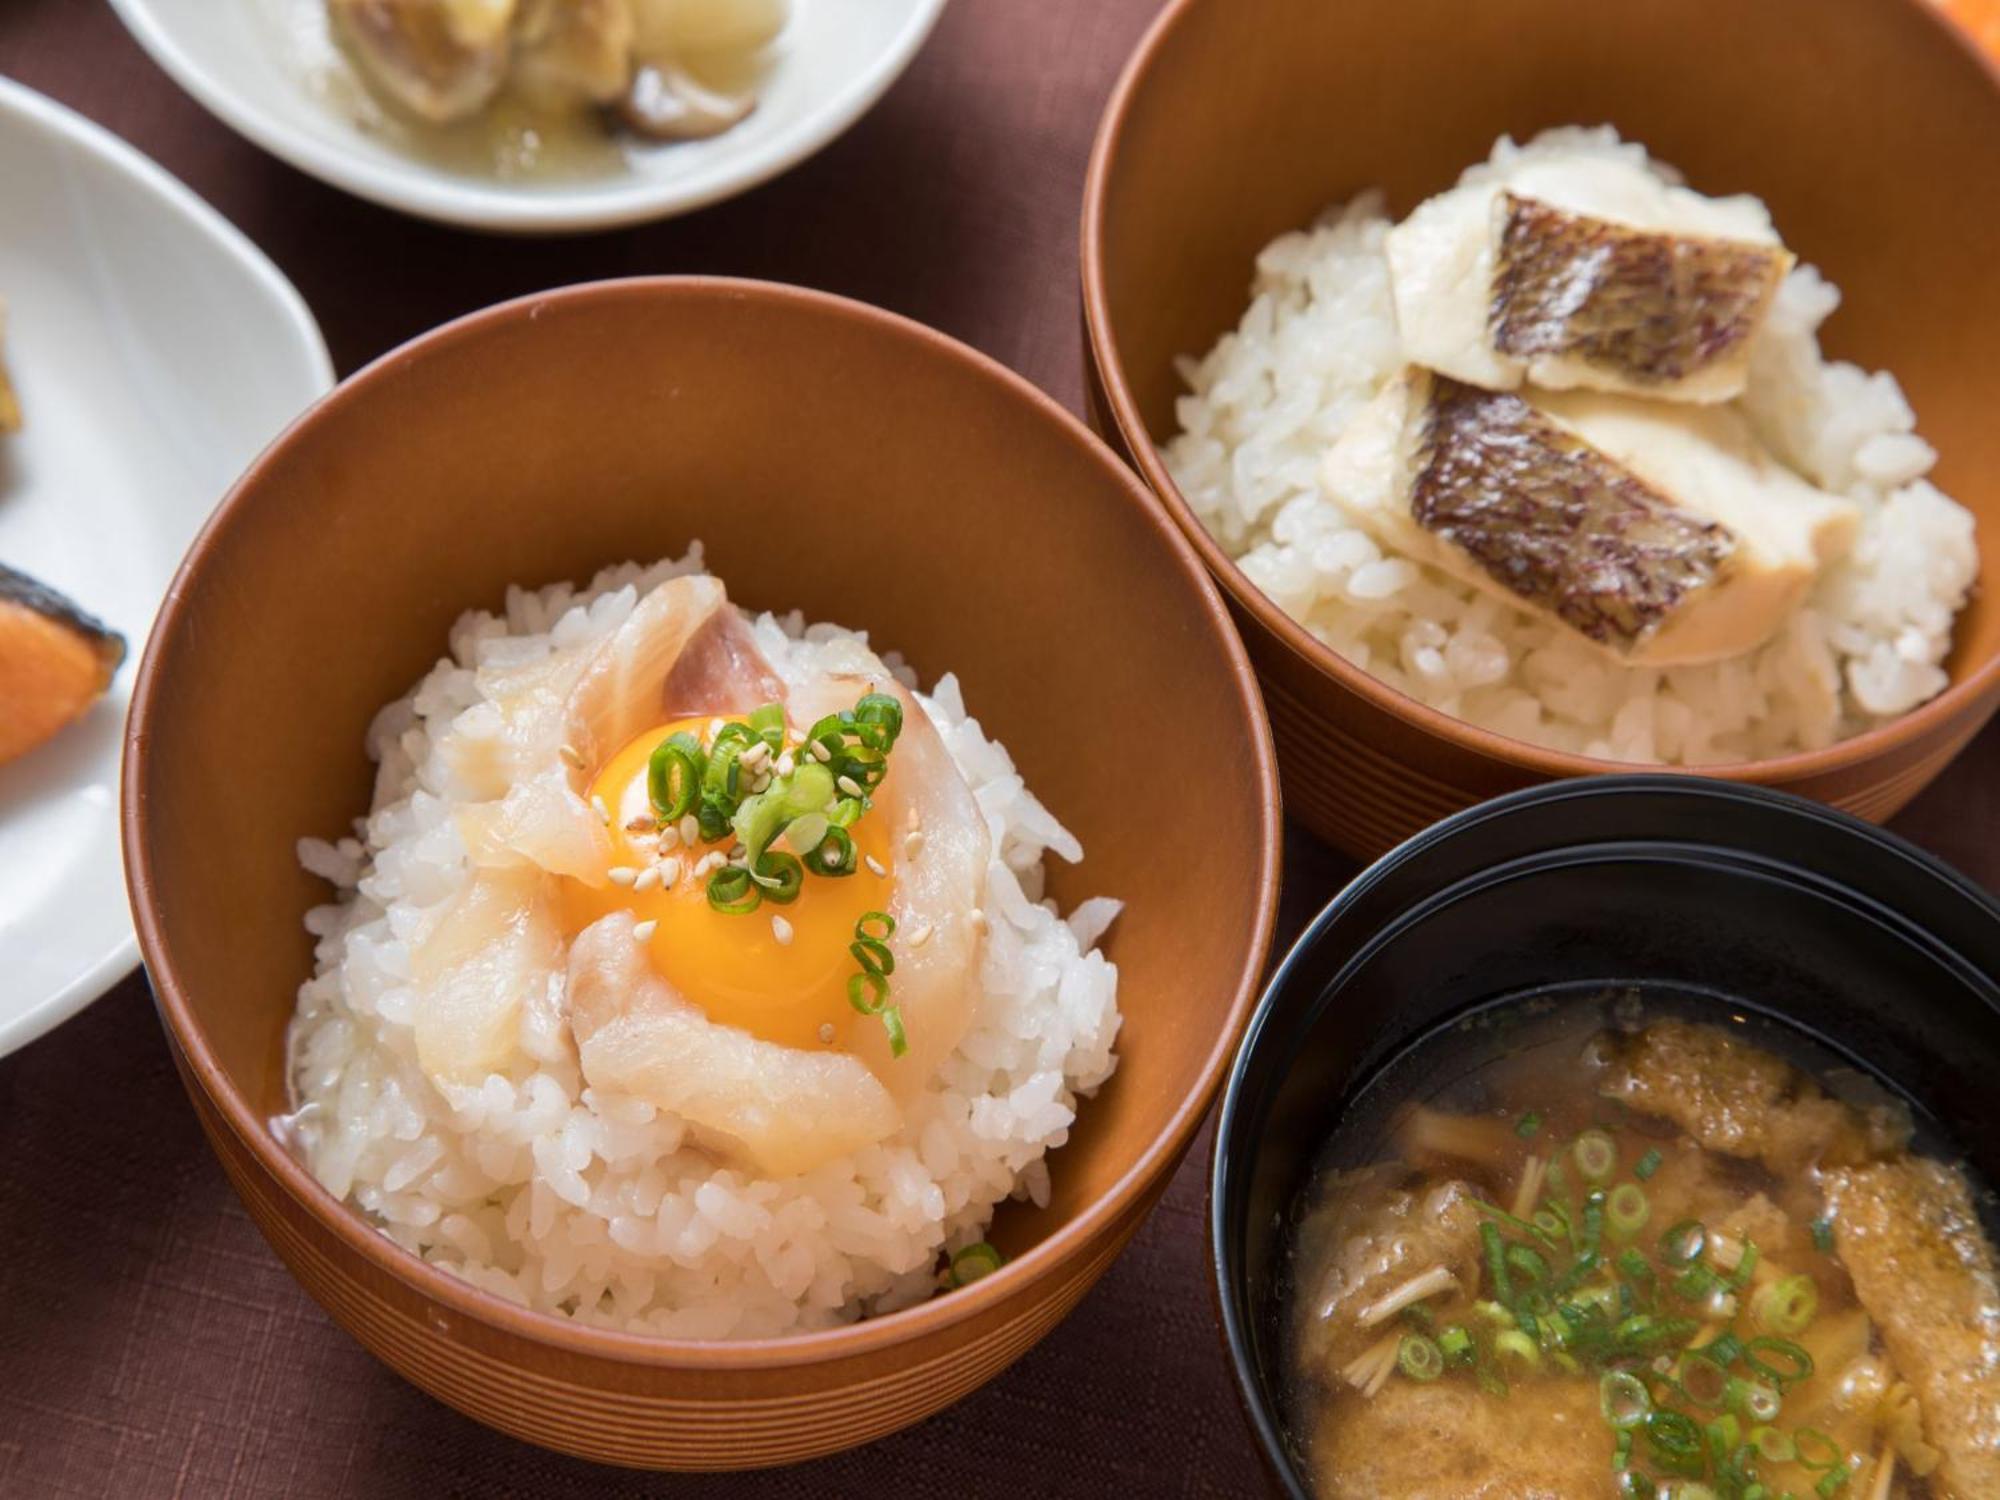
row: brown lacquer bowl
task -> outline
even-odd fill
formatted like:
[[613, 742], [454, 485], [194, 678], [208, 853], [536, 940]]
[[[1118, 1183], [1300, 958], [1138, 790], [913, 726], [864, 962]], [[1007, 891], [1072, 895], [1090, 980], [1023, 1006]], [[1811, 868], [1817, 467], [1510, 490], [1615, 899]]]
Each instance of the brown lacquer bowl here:
[[1932, 478], [1981, 518], [1983, 584], [1959, 620], [1948, 691], [1904, 718], [1820, 752], [1712, 768], [1705, 774], [1790, 789], [1878, 821], [1894, 813], [1948, 763], [2000, 701], [2000, 423], [1993, 420], [1992, 352], [2000, 340], [2000, 83], [1982, 57], [1919, 0], [1712, 0], [1338, 3], [1334, 0], [1173, 0], [1141, 44], [1108, 105], [1091, 165], [1081, 234], [1084, 296], [1096, 417], [1132, 457], [1225, 588], [1259, 674], [1279, 750], [1288, 812], [1356, 854], [1374, 854], [1445, 815], [1509, 788], [1618, 768], [1480, 731], [1404, 697], [1340, 658], [1264, 597], [1205, 533], [1155, 450], [1175, 431], [1176, 355], [1202, 353], [1243, 314], [1257, 250], [1371, 184], [1386, 188], [1394, 215], [1450, 184], [1504, 132], [1523, 139], [1551, 125], [1611, 123], [1712, 193], [1750, 191], [1766, 199], [1789, 245], [1843, 289], [1843, 306], [1825, 330], [1828, 354], [1896, 373], [1942, 459]]
[[[1274, 761], [1249, 665], [1198, 559], [1141, 485], [1086, 429], [1017, 377], [944, 337], [872, 308], [794, 289], [719, 280], [647, 280], [582, 287], [503, 305], [430, 334], [350, 379], [276, 441], [222, 503], [175, 580], [138, 677], [125, 768], [124, 839], [140, 942], [188, 1091], [231, 1180], [284, 1262], [339, 1323], [397, 1372], [476, 1419], [544, 1446], [627, 1465], [690, 1469], [772, 1465], [843, 1449], [909, 1425], [989, 1381], [1066, 1314], [1130, 1239], [1189, 1144], [1242, 1029], [1271, 937], [1279, 847]], [[605, 563], [679, 553], [696, 536], [737, 600], [866, 628], [924, 673], [958, 672], [971, 710], [1010, 745], [1031, 785], [1086, 844], [1086, 863], [1053, 871], [1053, 895], [1117, 894], [1128, 903], [1105, 946], [1122, 973], [1120, 1066], [1056, 1154], [1048, 1209], [1008, 1206], [992, 1232], [1009, 1263], [971, 1288], [839, 1332], [713, 1345], [596, 1331], [507, 1305], [406, 1255], [317, 1185], [268, 1130], [285, 1097], [280, 1041], [312, 956], [301, 918], [327, 891], [296, 865], [295, 840], [342, 831], [371, 797], [366, 725], [441, 655], [452, 620], [468, 606], [497, 607], [508, 584], [586, 577]], [[1174, 842], [1169, 811], [1194, 825]]]

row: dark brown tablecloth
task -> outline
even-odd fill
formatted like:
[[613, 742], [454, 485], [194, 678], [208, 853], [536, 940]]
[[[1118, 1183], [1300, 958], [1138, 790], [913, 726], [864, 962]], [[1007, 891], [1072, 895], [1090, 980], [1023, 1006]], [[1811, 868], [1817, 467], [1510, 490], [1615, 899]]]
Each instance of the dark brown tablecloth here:
[[[487, 1432], [410, 1388], [355, 1347], [293, 1284], [247, 1220], [205, 1149], [171, 1070], [143, 980], [134, 976], [98, 1005], [0, 1066], [0, 1496], [575, 1496], [607, 1494], [774, 1496], [1254, 1495], [1263, 1492], [1210, 1318], [1202, 1245], [1206, 1135], [1133, 1247], [1061, 1330], [978, 1396], [916, 1429], [857, 1453], [769, 1475], [708, 1478], [639, 1477], [550, 1455]], [[956, 0], [912, 71], [860, 126], [809, 164], [752, 195], [680, 222], [573, 241], [504, 242], [436, 230], [345, 197], [274, 162], [205, 115], [141, 55], [100, 0], [5, 0], [0, 5], [0, 71], [63, 100], [138, 144], [222, 210], [272, 255], [312, 304], [343, 372], [441, 321], [504, 297], [579, 280], [648, 272], [727, 272], [823, 287], [902, 311], [982, 348], [1080, 410], [1076, 227], [1085, 157], [1105, 93], [1158, 0]], [[1988, 734], [1900, 823], [1902, 830], [1990, 884], [2000, 880], [1995, 818], [2000, 733]], [[1294, 831], [1280, 938], [1286, 942], [1352, 867]]]

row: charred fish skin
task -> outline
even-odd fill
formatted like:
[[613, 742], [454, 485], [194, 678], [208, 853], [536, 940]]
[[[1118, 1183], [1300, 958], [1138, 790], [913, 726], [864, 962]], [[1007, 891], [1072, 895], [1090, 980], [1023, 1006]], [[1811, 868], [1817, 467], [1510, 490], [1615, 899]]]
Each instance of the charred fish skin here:
[[1432, 376], [1421, 422], [1410, 502], [1416, 524], [1460, 549], [1507, 591], [1548, 611], [1594, 642], [1625, 652], [1641, 641], [1692, 594], [1722, 582], [1732, 565], [1737, 541], [1726, 527], [1682, 510], [1626, 469], [1539, 413], [1519, 396], [1482, 390], [1444, 376]]
[[127, 648], [124, 637], [64, 595], [26, 574], [0, 563], [0, 607], [20, 606], [87, 640], [102, 664], [107, 679], [125, 659]]
[[1511, 192], [1502, 193], [1489, 320], [1492, 343], [1501, 354], [1517, 359], [1571, 358], [1642, 388], [1680, 383], [1745, 355], [1789, 266], [1790, 257], [1779, 247], [1642, 230], [1558, 208]]

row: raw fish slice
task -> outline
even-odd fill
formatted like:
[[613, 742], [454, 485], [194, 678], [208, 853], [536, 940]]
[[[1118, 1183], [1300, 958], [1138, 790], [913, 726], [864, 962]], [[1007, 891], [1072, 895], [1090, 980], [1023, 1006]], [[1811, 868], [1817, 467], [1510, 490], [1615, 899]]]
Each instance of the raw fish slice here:
[[83, 715], [106, 691], [127, 650], [124, 639], [62, 595], [26, 575], [0, 564], [0, 764], [26, 753]]
[[556, 924], [549, 877], [530, 866], [480, 871], [448, 905], [438, 922], [412, 955], [412, 975], [420, 995], [412, 1016], [418, 1062], [434, 1083], [476, 1084], [491, 1072], [500, 1071], [517, 1048], [522, 1007], [545, 1000], [563, 965], [561, 935]]
[[643, 729], [661, 721], [663, 688], [692, 640], [728, 605], [722, 584], [710, 576], [686, 576], [665, 581], [639, 601], [625, 621], [579, 661], [557, 661], [535, 671], [503, 706], [502, 761], [509, 785], [502, 799], [465, 808], [456, 816], [460, 833], [475, 864], [485, 866], [526, 861], [550, 872], [602, 886], [612, 850], [600, 816], [584, 798], [597, 766]]
[[1790, 257], [1776, 247], [1637, 230], [1508, 193], [1501, 195], [1502, 220], [1489, 319], [1493, 346], [1504, 356], [1525, 361], [1528, 381], [1547, 388], [1589, 387], [1653, 392], [1676, 386], [1687, 396], [1697, 375], [1723, 374], [1719, 386], [1741, 389], [1752, 341], [1790, 264]]
[[566, 1001], [584, 1076], [591, 1087], [643, 1099], [730, 1143], [756, 1171], [769, 1176], [794, 1176], [881, 1140], [898, 1129], [902, 1113], [864, 1061], [847, 1053], [788, 1048], [710, 1021], [697, 1006], [681, 996], [649, 965], [628, 913], [613, 913], [585, 929], [571, 942]]
[[[1549, 388], [1586, 387], [1684, 402], [1721, 402], [1741, 394], [1747, 379], [1749, 350], [1776, 287], [1793, 263], [1755, 199], [1708, 199], [1621, 158], [1573, 149], [1536, 151], [1481, 170], [1479, 180], [1428, 199], [1388, 233], [1386, 247], [1399, 332], [1408, 360], [1493, 391], [1515, 389], [1525, 381]], [[1678, 351], [1668, 370], [1661, 351]]]
[[1377, 538], [1519, 607], [1549, 618], [1629, 665], [1667, 665], [1723, 659], [1750, 650], [1782, 628], [1825, 562], [1845, 551], [1860, 521], [1853, 505], [1811, 488], [1764, 452], [1735, 412], [1573, 392], [1525, 399], [1409, 368], [1356, 416], [1327, 455], [1323, 474], [1330, 496]]
[[848, 1044], [902, 1100], [921, 1090], [970, 1028], [982, 930], [977, 908], [992, 850], [986, 819], [924, 708], [871, 653], [857, 647], [839, 659], [821, 658], [831, 673], [792, 682], [787, 714], [799, 733], [826, 714], [850, 708], [867, 692], [893, 693], [903, 706], [903, 726], [868, 818], [883, 819], [894, 832], [894, 893], [889, 913], [896, 921], [891, 1001], [900, 1007], [909, 1046], [901, 1058], [891, 1055], [886, 1030], [871, 1023], [852, 1030]]
[[1852, 1278], [1857, 1297], [1878, 1326], [1890, 1357], [1917, 1394], [1925, 1437], [1943, 1456], [1931, 1484], [1947, 1500], [2000, 1496], [2000, 1274], [1962, 1174], [1934, 1161], [1909, 1158], [1828, 1173], [1824, 1184], [1839, 1257]]
[[692, 637], [666, 677], [659, 694], [659, 713], [653, 722], [668, 722], [689, 717], [739, 715], [760, 705], [783, 700], [787, 688], [757, 647], [753, 633], [739, 609], [717, 609]]

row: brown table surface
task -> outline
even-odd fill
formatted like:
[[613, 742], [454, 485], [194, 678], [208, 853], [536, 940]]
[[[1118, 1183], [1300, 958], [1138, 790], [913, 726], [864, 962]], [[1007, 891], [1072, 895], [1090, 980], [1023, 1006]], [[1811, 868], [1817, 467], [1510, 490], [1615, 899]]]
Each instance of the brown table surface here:
[[[0, 1065], [0, 1496], [1014, 1495], [1255, 1495], [1264, 1492], [1211, 1322], [1202, 1245], [1206, 1131], [1157, 1212], [1104, 1282], [1047, 1342], [963, 1405], [869, 1449], [770, 1475], [643, 1477], [551, 1455], [486, 1431], [409, 1387], [361, 1351], [292, 1282], [247, 1219], [203, 1145], [172, 1071], [143, 978], [134, 975], [87, 1012]], [[686, 220], [572, 241], [499, 241], [436, 229], [350, 199], [268, 158], [203, 113], [138, 51], [101, 0], [7, 0], [0, 8], [0, 71], [68, 103], [139, 145], [248, 232], [301, 288], [344, 372], [439, 322], [504, 297], [591, 278], [661, 272], [727, 273], [806, 283], [894, 308], [972, 343], [1082, 409], [1075, 231], [1086, 154], [1109, 85], [1159, 0], [956, 0], [912, 70], [852, 133], [774, 185]], [[1990, 885], [2000, 881], [1995, 794], [2000, 785], [2000, 729], [1995, 729], [1898, 822], [1899, 829]], [[1292, 830], [1280, 943], [1353, 871], [1351, 863]]]

